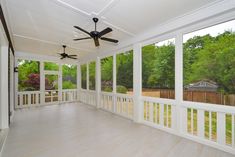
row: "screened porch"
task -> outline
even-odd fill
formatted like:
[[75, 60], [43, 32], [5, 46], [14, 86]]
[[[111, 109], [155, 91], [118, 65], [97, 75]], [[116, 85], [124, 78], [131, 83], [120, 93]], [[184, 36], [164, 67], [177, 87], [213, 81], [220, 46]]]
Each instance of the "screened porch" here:
[[153, 157], [157, 156], [166, 157], [212, 157], [216, 156], [231, 157], [235, 156], [235, 0], [151, 0], [147, 1], [139, 0], [98, 0], [94, 1], [86, 0], [39, 0], [35, 1], [25, 0], [18, 1], [12, 0], [0, 0], [0, 157], [55, 157], [90, 157], [116, 157]]

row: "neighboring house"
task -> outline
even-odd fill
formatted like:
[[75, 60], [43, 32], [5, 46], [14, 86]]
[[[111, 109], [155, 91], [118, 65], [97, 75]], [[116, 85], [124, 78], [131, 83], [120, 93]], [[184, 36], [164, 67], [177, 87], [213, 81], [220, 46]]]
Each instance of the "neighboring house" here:
[[185, 86], [185, 89], [189, 91], [207, 91], [216, 92], [218, 88], [218, 84], [216, 82], [209, 80], [202, 80], [197, 82], [196, 82]]

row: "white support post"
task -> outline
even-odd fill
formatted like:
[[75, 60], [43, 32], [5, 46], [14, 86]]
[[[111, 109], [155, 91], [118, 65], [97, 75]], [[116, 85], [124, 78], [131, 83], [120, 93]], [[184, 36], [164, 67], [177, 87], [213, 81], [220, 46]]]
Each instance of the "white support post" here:
[[40, 103], [42, 106], [45, 102], [45, 82], [44, 67], [44, 62], [42, 61], [40, 61]]
[[99, 108], [101, 107], [101, 64], [100, 60], [101, 61], [99, 57], [97, 57], [96, 60], [96, 107]]
[[[14, 85], [15, 95], [15, 101], [14, 108], [16, 109], [18, 105], [20, 102], [18, 102], [18, 72], [16, 72], [14, 73], [15, 81], [15, 85], [14, 83], [15, 87]], [[15, 66], [13, 67], [18, 67], [18, 59], [15, 58]]]
[[117, 54], [113, 55], [113, 93], [116, 94], [116, 55]]
[[180, 106], [183, 100], [183, 36], [180, 32], [176, 37], [175, 57], [175, 91], [176, 109], [176, 118], [174, 122], [172, 123], [176, 123], [176, 131], [180, 133], [181, 131], [182, 133], [183, 126], [181, 125], [185, 125], [181, 122], [184, 121], [186, 119], [185, 115], [182, 113], [184, 109]]
[[114, 54], [113, 57], [113, 98], [112, 96], [113, 101], [113, 105], [112, 109], [115, 114], [116, 111], [116, 85], [117, 87], [116, 83], [117, 85], [116, 78], [116, 54]]
[[133, 46], [133, 81], [134, 100], [134, 122], [140, 123], [143, 118], [143, 104], [141, 99], [142, 85], [142, 52], [141, 45], [142, 44], [138, 43]]
[[8, 47], [6, 46], [2, 46], [0, 52], [0, 86], [0, 130], [3, 129], [5, 129], [9, 127], [8, 118], [8, 91], [7, 93], [8, 87], [8, 53]]
[[81, 101], [80, 97], [81, 93], [80, 95], [81, 87], [81, 66], [79, 62], [77, 65], [77, 100], [80, 101]]
[[63, 84], [61, 83], [63, 83], [62, 78], [62, 65], [60, 62], [59, 66], [59, 70], [58, 83], [58, 91], [59, 89], [58, 94], [58, 98], [59, 102], [62, 102], [63, 101], [62, 94], [62, 88]]
[[86, 64], [87, 71], [86, 76], [86, 80], [87, 88], [86, 88], [89, 92], [89, 63]]

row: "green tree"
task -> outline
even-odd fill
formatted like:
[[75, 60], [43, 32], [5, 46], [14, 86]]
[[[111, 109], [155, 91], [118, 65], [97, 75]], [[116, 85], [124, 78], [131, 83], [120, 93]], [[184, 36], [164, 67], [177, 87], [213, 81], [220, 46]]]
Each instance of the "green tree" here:
[[117, 67], [116, 65], [117, 71], [117, 85], [119, 85], [123, 86], [127, 88], [133, 88], [133, 50], [129, 51], [124, 53], [118, 54], [116, 58], [118, 60], [116, 61]]
[[87, 89], [87, 82], [86, 84], [87, 80], [87, 65], [85, 64], [83, 65], [81, 65], [81, 88], [86, 89]]
[[[187, 56], [184, 60], [185, 73], [184, 76], [184, 84], [188, 84], [197, 81], [205, 79], [211, 80], [215, 82], [220, 86], [219, 90], [228, 93], [235, 93], [235, 37], [235, 33], [230, 31], [225, 31], [225, 32], [215, 37], [212, 37], [208, 35], [203, 36], [199, 37], [194, 37], [190, 42], [195, 39], [200, 39], [204, 45], [200, 49], [194, 48], [191, 52], [187, 50], [187, 47], [184, 48], [186, 55], [192, 55], [195, 59], [189, 65]], [[188, 42], [184, 45], [191, 46]], [[193, 52], [196, 51], [196, 53]]]
[[101, 60], [101, 82], [102, 90], [107, 92], [111, 92], [112, 91], [113, 71], [113, 57], [111, 56], [109, 57], [107, 57]]
[[143, 47], [142, 50], [142, 84], [143, 88], [174, 88], [175, 76], [175, 67], [175, 46], [172, 42], [161, 46], [158, 46], [155, 44], [148, 45]]
[[40, 63], [38, 61], [22, 60], [18, 60], [18, 90], [21, 91], [26, 91], [30, 88], [30, 90], [37, 90], [39, 89], [34, 89], [30, 87], [29, 88], [30, 84], [27, 83], [29, 80], [31, 74], [34, 74], [39, 75], [40, 73]]
[[96, 82], [95, 77], [96, 79], [95, 75], [96, 77], [96, 62], [91, 62], [89, 65], [89, 89], [91, 90], [95, 90]]
[[62, 79], [63, 77], [62, 88], [65, 89], [76, 89], [77, 85], [77, 66], [75, 65], [64, 64], [62, 67], [62, 77], [63, 75]]

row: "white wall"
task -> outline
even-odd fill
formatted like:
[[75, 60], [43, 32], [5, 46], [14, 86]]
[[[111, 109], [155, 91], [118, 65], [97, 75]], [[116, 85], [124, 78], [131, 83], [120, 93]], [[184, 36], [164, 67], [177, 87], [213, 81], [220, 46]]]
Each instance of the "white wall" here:
[[8, 42], [3, 26], [1, 22], [0, 23], [0, 129], [4, 129], [9, 127], [8, 122]]
[[14, 114], [14, 110], [15, 98], [14, 100], [15, 96], [14, 98], [15, 93], [14, 82], [14, 54], [13, 56], [12, 52], [10, 52], [10, 106], [11, 118], [11, 122]]
[[1, 46], [0, 51], [0, 129], [4, 129], [9, 127], [8, 124], [8, 47], [6, 46]]

